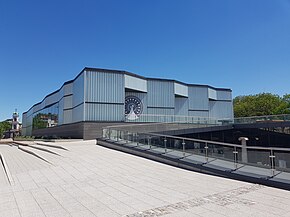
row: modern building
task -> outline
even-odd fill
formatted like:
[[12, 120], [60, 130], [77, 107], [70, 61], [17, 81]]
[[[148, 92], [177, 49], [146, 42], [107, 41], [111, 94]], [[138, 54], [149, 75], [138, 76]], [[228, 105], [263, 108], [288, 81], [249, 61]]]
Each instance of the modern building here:
[[210, 120], [233, 119], [232, 93], [231, 89], [221, 88], [217, 88], [206, 85], [189, 84], [170, 79], [148, 78], [139, 75], [124, 71], [102, 69], [96, 68], [84, 68], [73, 80], [65, 82], [60, 89], [48, 95], [40, 102], [32, 106], [28, 111], [23, 113], [22, 121], [23, 123], [22, 134], [28, 136], [48, 136], [79, 138], [96, 138], [100, 133], [100, 129], [105, 126], [130, 122], [186, 122], [204, 120]]

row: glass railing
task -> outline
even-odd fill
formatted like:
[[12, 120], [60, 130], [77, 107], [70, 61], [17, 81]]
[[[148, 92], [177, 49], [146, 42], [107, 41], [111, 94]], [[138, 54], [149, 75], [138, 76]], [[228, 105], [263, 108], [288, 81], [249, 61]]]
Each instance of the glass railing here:
[[193, 163], [200, 164], [211, 167], [224, 168], [231, 171], [240, 170], [245, 170], [246, 173], [265, 173], [265, 176], [274, 176], [282, 172], [290, 172], [290, 148], [261, 147], [253, 146], [245, 146], [234, 144], [219, 142], [197, 139], [165, 135], [154, 133], [139, 133], [135, 131], [122, 130], [111, 128], [103, 128], [103, 139], [136, 149], [140, 149], [149, 152], [166, 156], [172, 158]]
[[218, 125], [208, 124], [204, 124], [184, 123], [180, 123], [175, 122], [171, 123], [126, 123], [118, 125], [108, 126], [105, 128], [108, 130], [110, 129], [123, 131], [148, 133], [157, 132], [162, 133], [170, 131], [179, 130], [183, 130], [195, 128], [199, 128], [216, 126]]
[[259, 116], [245, 117], [239, 118], [235, 118], [234, 120], [234, 124], [242, 124], [259, 123], [270, 123], [277, 122], [277, 123], [286, 121], [290, 121], [290, 114], [285, 114], [281, 115], [275, 115]]
[[216, 125], [221, 125], [224, 123], [234, 122], [233, 121], [232, 119], [221, 119], [205, 117], [191, 116], [171, 115], [155, 114], [157, 115], [151, 114], [143, 114], [134, 120], [130, 120], [125, 117], [125, 122], [130, 122], [134, 123], [136, 122], [141, 123], [139, 122], [145, 123], [149, 122], [162, 123], [180, 123], [197, 124]]
[[127, 120], [125, 115], [125, 122], [134, 123], [178, 123], [185, 124], [208, 125], [217, 125], [238, 124], [261, 123], [275, 122], [279, 122], [290, 121], [290, 114], [275, 115], [257, 116], [248, 117], [234, 118], [213, 118], [205, 117], [191, 116], [169, 115], [164, 115], [160, 114], [156, 115], [152, 114], [142, 114], [141, 116], [134, 120]]

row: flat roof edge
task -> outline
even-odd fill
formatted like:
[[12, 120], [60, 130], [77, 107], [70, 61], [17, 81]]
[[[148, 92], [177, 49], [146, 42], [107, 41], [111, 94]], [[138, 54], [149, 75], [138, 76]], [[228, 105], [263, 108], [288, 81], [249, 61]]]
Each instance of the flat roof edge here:
[[54, 94], [58, 92], [66, 85], [72, 83], [85, 71], [105, 72], [112, 73], [117, 73], [131, 76], [146, 80], [154, 80], [165, 81], [169, 81], [177, 83], [184, 85], [191, 86], [196, 86], [212, 88], [212, 89], [219, 90], [229, 91], [232, 92], [232, 90], [228, 88], [219, 88], [213, 87], [209, 85], [195, 84], [190, 84], [179, 81], [172, 79], [159, 78], [155, 78], [145, 77], [137, 74], [122, 70], [108, 69], [99, 68], [89, 67], [84, 67], [81, 71], [74, 79], [64, 82], [62, 86], [60, 88], [53, 92], [45, 96], [42, 101], [37, 103], [32, 106], [26, 111], [21, 114], [25, 114], [29, 112], [33, 107], [38, 105], [42, 103], [45, 99]]

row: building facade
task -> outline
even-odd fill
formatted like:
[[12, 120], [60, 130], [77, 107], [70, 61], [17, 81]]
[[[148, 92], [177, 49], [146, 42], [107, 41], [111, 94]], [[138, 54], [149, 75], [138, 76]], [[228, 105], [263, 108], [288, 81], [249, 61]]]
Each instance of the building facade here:
[[187, 84], [182, 82], [168, 79], [148, 78], [124, 71], [112, 70], [93, 68], [84, 68], [75, 79], [64, 83], [60, 89], [48, 95], [40, 102], [32, 106], [28, 111], [23, 113], [22, 122], [23, 122], [22, 133], [27, 136], [54, 135], [58, 136], [77, 138], [75, 137], [83, 138], [86, 130], [88, 126], [97, 128], [106, 125], [111, 125], [115, 123], [139, 122], [173, 122], [203, 119], [233, 119], [232, 90], [224, 88], [216, 88], [206, 85]]

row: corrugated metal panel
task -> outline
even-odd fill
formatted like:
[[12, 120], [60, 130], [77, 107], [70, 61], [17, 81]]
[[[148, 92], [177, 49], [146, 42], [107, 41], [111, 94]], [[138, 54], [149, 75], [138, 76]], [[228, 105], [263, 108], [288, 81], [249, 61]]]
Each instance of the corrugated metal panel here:
[[26, 128], [26, 136], [31, 136], [32, 134], [32, 126], [30, 126]]
[[189, 111], [188, 114], [189, 112], [189, 116], [198, 117], [205, 118], [209, 118], [209, 112], [207, 111]]
[[84, 115], [83, 116], [84, 108], [84, 104], [82, 104], [72, 109], [72, 122], [76, 122], [83, 121]]
[[[174, 98], [174, 82], [172, 81], [151, 80], [150, 80], [147, 81], [148, 87], [148, 106], [153, 107], [169, 107], [174, 108], [175, 101]], [[148, 112], [149, 114], [149, 109]]]
[[219, 90], [217, 92], [217, 100], [232, 100], [232, 93], [231, 91]]
[[181, 96], [188, 97], [188, 86], [177, 83], [174, 83], [175, 94]]
[[64, 102], [64, 98], [60, 100], [58, 105], [59, 105], [58, 109], [59, 107], [58, 118], [58, 125], [62, 125], [63, 123], [63, 116]]
[[124, 105], [116, 104], [100, 104], [86, 103], [86, 112], [85, 110], [86, 117], [86, 121], [124, 121]]
[[210, 108], [210, 118], [217, 119], [232, 119], [233, 117], [233, 107], [232, 102], [220, 101], [211, 101], [209, 102]]
[[72, 123], [72, 112], [74, 111], [70, 110], [64, 110], [63, 113], [63, 124]]
[[63, 90], [64, 88], [64, 95], [73, 94], [73, 83], [69, 83], [65, 85], [64, 84]]
[[26, 121], [27, 117], [27, 113], [23, 113], [22, 116], [22, 127], [26, 127], [27, 125], [27, 119]]
[[64, 95], [64, 86], [62, 86], [62, 87], [58, 92], [58, 101], [62, 99]]
[[22, 136], [28, 136], [27, 134], [27, 130], [26, 127], [22, 127], [22, 128], [21, 132]]
[[[141, 101], [143, 105], [143, 110], [142, 114], [147, 114], [147, 108], [148, 102], [147, 97], [147, 93], [133, 92], [126, 92], [125, 94], [126, 98], [128, 96], [134, 96], [138, 97]], [[124, 114], [124, 111], [123, 112]]]
[[26, 120], [26, 125], [27, 127], [32, 126], [32, 123], [33, 115], [31, 115], [27, 117]]
[[69, 96], [67, 96], [63, 98], [64, 104], [64, 109], [72, 108], [73, 96], [71, 95]]
[[73, 83], [73, 106], [75, 106], [79, 105], [79, 104], [84, 102], [84, 73], [82, 73]]
[[43, 109], [46, 105], [46, 101], [44, 99], [40, 105], [41, 109]]
[[28, 117], [32, 115], [33, 115], [33, 109], [35, 108], [31, 108], [27, 113], [27, 117]]
[[188, 116], [188, 98], [180, 97], [175, 97], [175, 115]]
[[208, 110], [209, 101], [208, 96], [208, 89], [207, 87], [189, 86], [189, 109], [196, 110]]
[[158, 108], [148, 108], [148, 114], [151, 115], [149, 114], [156, 115], [172, 115], [173, 117], [174, 113], [174, 109]]
[[103, 72], [87, 71], [86, 76], [86, 101], [88, 102], [117, 103], [124, 103], [125, 88], [124, 87], [124, 75], [115, 73]]
[[208, 98], [213, 100], [217, 100], [217, 91], [213, 89], [209, 88], [208, 89]]
[[33, 107], [33, 113], [34, 113], [42, 109], [41, 104], [39, 104]]
[[59, 92], [54, 93], [53, 95], [51, 95], [45, 99], [45, 106], [50, 105], [54, 103], [58, 102], [59, 98]]
[[147, 80], [143, 79], [128, 75], [125, 75], [125, 88], [129, 88], [130, 89], [139, 91], [143, 92], [147, 92]]

